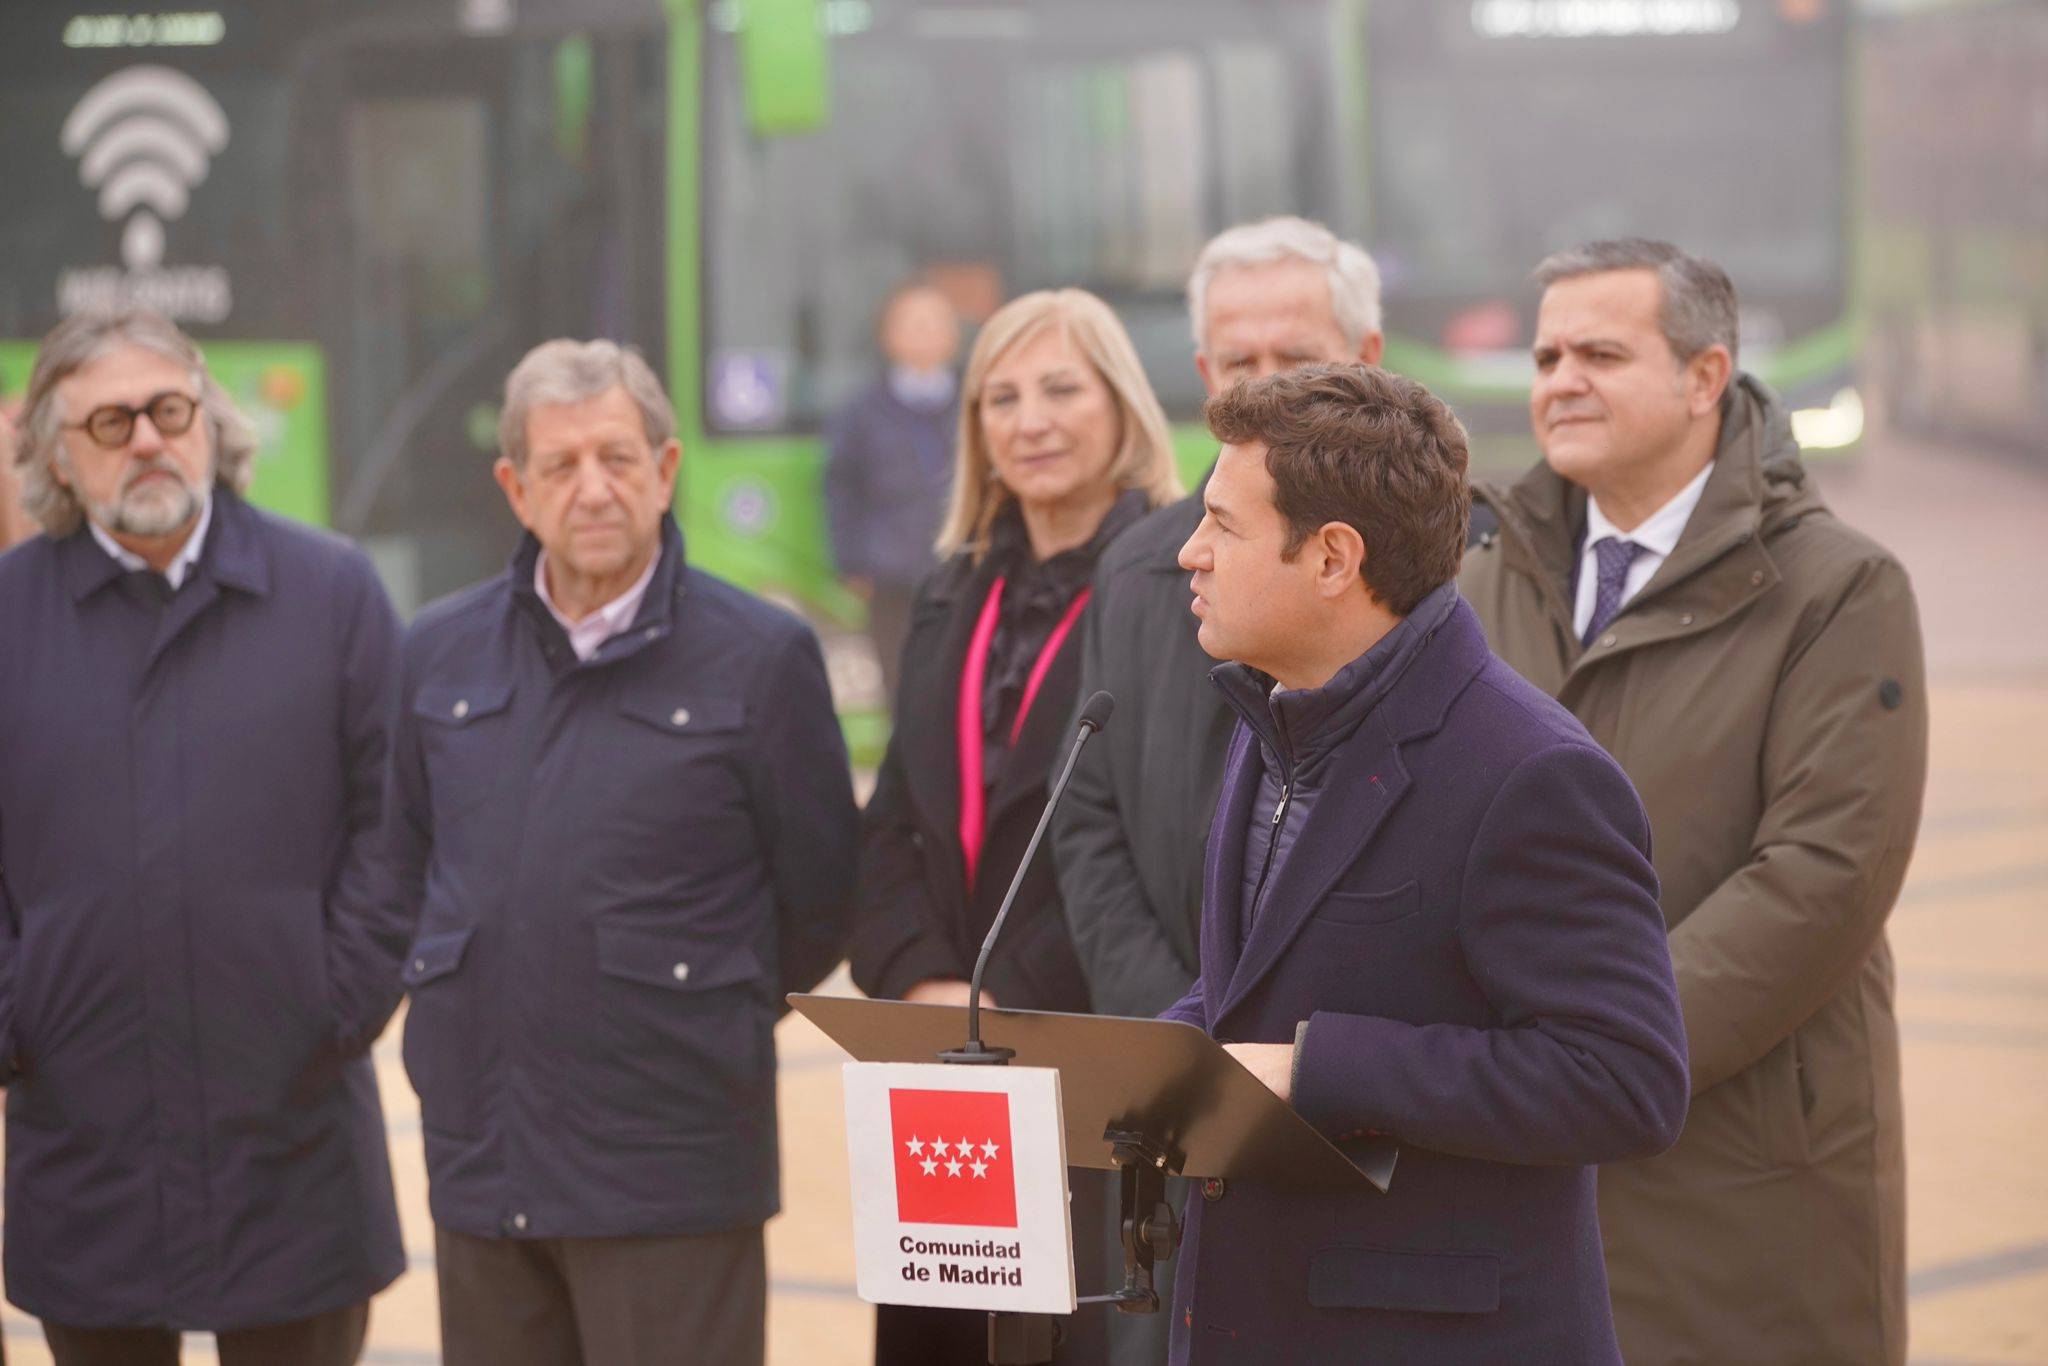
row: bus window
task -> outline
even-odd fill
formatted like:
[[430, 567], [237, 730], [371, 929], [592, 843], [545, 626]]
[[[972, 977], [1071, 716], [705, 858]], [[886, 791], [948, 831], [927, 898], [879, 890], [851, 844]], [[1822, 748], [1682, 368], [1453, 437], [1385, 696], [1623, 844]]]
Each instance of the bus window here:
[[1142, 0], [1110, 6], [1060, 3], [960, 9], [905, 0], [877, 0], [866, 28], [834, 37], [831, 121], [818, 132], [762, 139], [747, 131], [732, 37], [713, 30], [704, 55], [704, 418], [712, 432], [806, 430], [873, 373], [872, 315], [889, 284], [921, 268], [973, 266], [998, 277], [1004, 295], [1069, 284], [1097, 291], [1119, 310], [1169, 411], [1189, 416], [1200, 400], [1181, 290], [1200, 245], [1227, 223], [1276, 212], [1332, 213], [1339, 139], [1327, 75], [1327, 6], [1295, 3], [1251, 8], [1221, 0]]

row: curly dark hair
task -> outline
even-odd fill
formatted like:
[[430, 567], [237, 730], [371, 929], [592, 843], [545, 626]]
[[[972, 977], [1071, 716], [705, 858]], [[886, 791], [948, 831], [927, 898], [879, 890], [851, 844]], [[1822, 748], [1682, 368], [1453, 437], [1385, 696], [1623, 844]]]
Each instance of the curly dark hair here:
[[1326, 364], [1303, 367], [1230, 388], [1208, 400], [1203, 413], [1212, 433], [1226, 445], [1264, 444], [1266, 467], [1275, 484], [1274, 502], [1288, 529], [1282, 557], [1292, 560], [1310, 534], [1333, 521], [1356, 529], [1367, 548], [1361, 573], [1373, 598], [1392, 613], [1406, 616], [1432, 590], [1456, 576], [1465, 546], [1470, 507], [1467, 435], [1452, 411], [1418, 382], [1364, 364]]

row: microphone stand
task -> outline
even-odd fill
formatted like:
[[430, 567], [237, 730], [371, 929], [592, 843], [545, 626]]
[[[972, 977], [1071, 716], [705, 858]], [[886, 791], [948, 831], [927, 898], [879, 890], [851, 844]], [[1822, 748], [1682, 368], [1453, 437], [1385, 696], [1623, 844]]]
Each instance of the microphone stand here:
[[[1080, 714], [1077, 734], [980, 951], [971, 977], [967, 1011], [967, 1041], [960, 1047], [938, 1053], [940, 1062], [963, 1065], [1007, 1065], [1015, 1055], [1014, 1048], [986, 1046], [981, 1039], [980, 1018], [981, 987], [989, 958], [1089, 737], [1102, 727], [1114, 704], [1107, 692], [1097, 692], [1089, 697]], [[1058, 1315], [989, 1311], [988, 1320], [987, 1357], [992, 1366], [1038, 1366], [1050, 1362], [1063, 1336]]]

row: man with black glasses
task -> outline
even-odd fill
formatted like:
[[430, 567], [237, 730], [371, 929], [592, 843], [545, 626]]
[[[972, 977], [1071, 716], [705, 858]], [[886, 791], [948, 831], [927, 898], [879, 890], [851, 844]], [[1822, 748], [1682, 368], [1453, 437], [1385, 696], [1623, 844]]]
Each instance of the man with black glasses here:
[[221, 1362], [343, 1366], [361, 1355], [370, 1298], [404, 1269], [379, 1099], [366, 1052], [399, 1000], [395, 945], [376, 930], [373, 860], [398, 624], [366, 557], [342, 541], [262, 513], [245, 502], [254, 436], [189, 339], [160, 315], [133, 311], [65, 321], [42, 344], [21, 423], [22, 501], [45, 532], [0, 557], [0, 640], [27, 644], [0, 653], [0, 1076], [7, 1080], [6, 1292], [41, 1320], [58, 1366], [176, 1363], [181, 1329], [216, 1332]]

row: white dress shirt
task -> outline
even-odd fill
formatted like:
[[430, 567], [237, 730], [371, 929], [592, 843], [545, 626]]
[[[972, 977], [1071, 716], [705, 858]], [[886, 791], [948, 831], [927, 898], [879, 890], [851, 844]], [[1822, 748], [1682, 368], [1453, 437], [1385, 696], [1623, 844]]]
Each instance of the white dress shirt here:
[[[184, 544], [166, 567], [163, 576], [174, 591], [180, 588], [199, 557], [210, 525], [211, 499], [209, 495], [202, 503], [200, 514]], [[88, 518], [87, 525], [92, 536], [103, 550], [126, 570], [135, 571], [151, 568], [143, 558], [123, 546], [96, 522]]]
[[1603, 538], [1628, 540], [1641, 548], [1627, 570], [1620, 602], [1624, 605], [1648, 583], [1676, 546], [1700, 498], [1713, 467], [1712, 460], [1686, 486], [1647, 519], [1626, 534], [1617, 529], [1601, 511], [1596, 498], [1588, 498], [1586, 535], [1581, 549], [1574, 606], [1573, 630], [1582, 637], [1593, 617], [1598, 581], [1595, 544]]
[[577, 621], [572, 621], [558, 608], [549, 591], [546, 574], [547, 558], [544, 550], [536, 557], [535, 586], [537, 595], [567, 634], [569, 642], [579, 661], [589, 659], [605, 640], [630, 627], [661, 557], [658, 549], [643, 572], [624, 593]]

